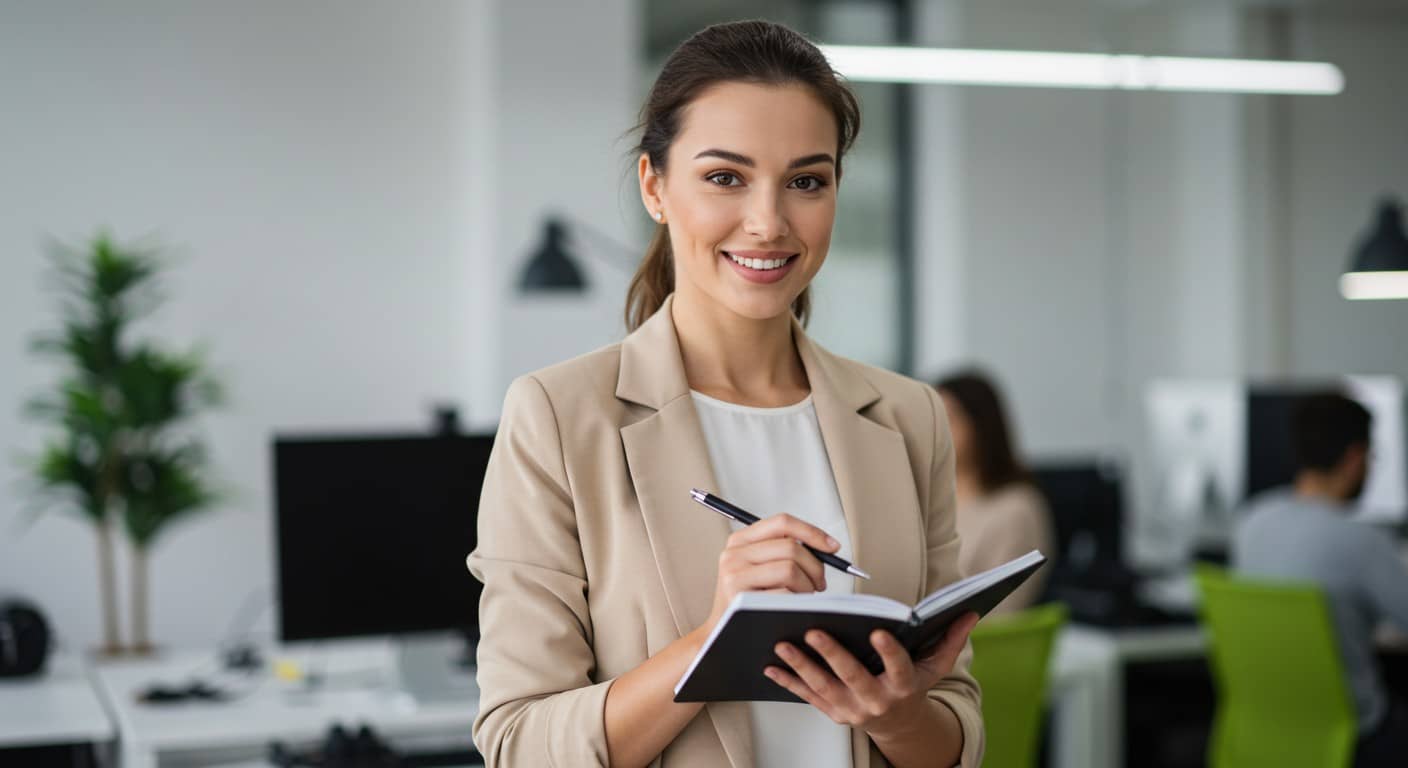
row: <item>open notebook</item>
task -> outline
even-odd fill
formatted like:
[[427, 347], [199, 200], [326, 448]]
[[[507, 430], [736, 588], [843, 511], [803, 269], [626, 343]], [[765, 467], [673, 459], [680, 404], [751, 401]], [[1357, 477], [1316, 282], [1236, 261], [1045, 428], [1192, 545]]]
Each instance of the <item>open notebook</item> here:
[[1038, 569], [1047, 559], [1035, 550], [1002, 565], [947, 585], [912, 606], [881, 596], [858, 594], [800, 594], [750, 592], [737, 595], [675, 688], [675, 701], [800, 701], [791, 693], [766, 677], [762, 670], [770, 664], [789, 669], [773, 652], [774, 645], [785, 639], [826, 665], [803, 640], [806, 631], [816, 628], [826, 632], [846, 647], [875, 674], [883, 670], [883, 662], [868, 640], [875, 628], [892, 632], [915, 658], [922, 656], [939, 643], [950, 623], [969, 611], [985, 615]]

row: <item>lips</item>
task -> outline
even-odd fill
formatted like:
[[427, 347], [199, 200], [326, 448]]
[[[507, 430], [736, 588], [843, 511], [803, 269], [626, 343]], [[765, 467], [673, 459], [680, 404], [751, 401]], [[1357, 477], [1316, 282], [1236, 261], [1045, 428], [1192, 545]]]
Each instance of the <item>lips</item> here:
[[782, 279], [793, 267], [797, 261], [797, 253], [782, 251], [741, 251], [722, 251], [721, 255], [735, 272], [750, 282], [763, 284], [772, 283]]
[[754, 270], [769, 270], [781, 267], [797, 254], [780, 251], [724, 251], [724, 254], [736, 263]]

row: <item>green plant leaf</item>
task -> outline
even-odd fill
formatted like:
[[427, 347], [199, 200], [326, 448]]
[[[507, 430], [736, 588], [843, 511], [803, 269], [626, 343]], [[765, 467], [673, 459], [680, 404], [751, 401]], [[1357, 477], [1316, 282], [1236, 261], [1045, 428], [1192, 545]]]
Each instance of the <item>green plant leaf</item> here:
[[204, 464], [204, 450], [198, 443], [188, 443], [174, 449], [156, 450], [132, 456], [122, 483], [126, 505], [123, 516], [126, 529], [134, 544], [140, 548], [150, 547], [157, 535], [175, 521], [191, 516], [213, 504], [218, 497], [200, 481], [199, 474]]

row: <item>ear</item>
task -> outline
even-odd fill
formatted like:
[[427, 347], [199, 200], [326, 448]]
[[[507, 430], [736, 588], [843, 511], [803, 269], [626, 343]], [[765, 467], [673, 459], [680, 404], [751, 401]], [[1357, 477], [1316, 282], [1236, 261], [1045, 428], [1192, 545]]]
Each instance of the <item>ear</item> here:
[[1346, 448], [1336, 468], [1340, 474], [1349, 474], [1354, 475], [1367, 470], [1368, 452], [1368, 445], [1361, 443], [1353, 443]]
[[642, 152], [638, 161], [638, 176], [641, 198], [648, 217], [656, 219], [655, 213], [664, 213], [663, 189], [664, 179], [662, 175], [656, 172], [647, 153]]

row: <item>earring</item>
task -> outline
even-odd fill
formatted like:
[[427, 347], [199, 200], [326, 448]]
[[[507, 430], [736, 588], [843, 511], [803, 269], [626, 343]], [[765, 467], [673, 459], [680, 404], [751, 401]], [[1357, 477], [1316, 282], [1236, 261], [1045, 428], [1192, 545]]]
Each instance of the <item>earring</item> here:
[[654, 218], [659, 222], [663, 222], [663, 212], [657, 210], [654, 214]]

